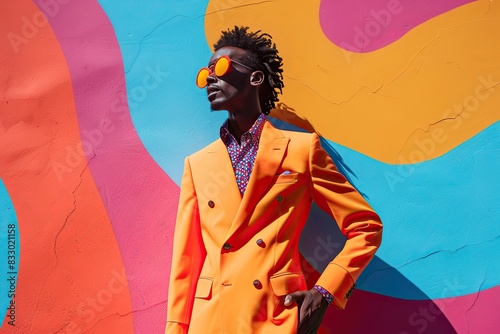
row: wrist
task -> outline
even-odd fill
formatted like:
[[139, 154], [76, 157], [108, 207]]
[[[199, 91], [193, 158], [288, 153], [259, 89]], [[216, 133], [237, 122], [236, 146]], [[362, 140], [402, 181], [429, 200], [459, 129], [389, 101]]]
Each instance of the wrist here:
[[331, 304], [332, 303], [334, 299], [333, 295], [329, 293], [326, 289], [319, 285], [315, 285], [312, 290], [316, 290], [327, 302], [329, 304]]

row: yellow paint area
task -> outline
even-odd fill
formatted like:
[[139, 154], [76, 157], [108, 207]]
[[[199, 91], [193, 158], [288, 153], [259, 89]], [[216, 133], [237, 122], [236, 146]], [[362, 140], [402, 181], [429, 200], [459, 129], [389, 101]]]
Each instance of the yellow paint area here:
[[483, 0], [464, 5], [424, 22], [390, 45], [369, 53], [356, 53], [347, 51], [333, 44], [323, 33], [319, 21], [319, 1], [282, 0], [265, 2], [213, 0], [207, 6], [205, 24], [207, 43], [212, 46], [222, 31], [237, 25], [249, 26], [251, 31], [260, 30], [271, 34], [284, 60], [285, 87], [280, 106], [271, 115], [296, 125], [313, 128], [324, 137], [378, 160], [393, 164], [416, 163], [438, 157], [464, 142], [498, 120], [500, 113], [500, 3]]

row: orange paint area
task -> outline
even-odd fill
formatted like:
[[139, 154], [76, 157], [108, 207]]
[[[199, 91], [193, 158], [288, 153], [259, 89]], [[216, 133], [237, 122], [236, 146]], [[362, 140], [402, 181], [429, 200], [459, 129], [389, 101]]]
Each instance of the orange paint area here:
[[120, 254], [108, 216], [88, 168], [88, 163], [82, 150], [70, 76], [65, 59], [56, 37], [42, 14], [31, 1], [23, 0], [11, 6], [4, 6], [0, 16], [0, 34], [5, 37], [0, 41], [2, 71], [0, 90], [2, 96], [0, 132], [0, 175], [14, 204], [19, 223], [20, 243], [20, 260], [15, 298], [16, 308], [16, 327], [9, 326], [5, 317], [1, 333], [133, 333], [130, 301], [126, 275]]

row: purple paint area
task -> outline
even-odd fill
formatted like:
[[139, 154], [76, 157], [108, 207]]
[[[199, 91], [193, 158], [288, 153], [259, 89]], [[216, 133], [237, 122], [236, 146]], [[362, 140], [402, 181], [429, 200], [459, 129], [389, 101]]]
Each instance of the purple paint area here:
[[347, 0], [322, 0], [320, 6], [320, 24], [325, 35], [336, 45], [346, 50], [356, 52], [370, 52], [384, 47], [396, 41], [412, 29], [425, 22], [435, 17], [462, 5], [472, 2], [471, 0], [414, 1], [410, 0], [359, 0], [355, 1]]
[[99, 4], [94, 0], [74, 1], [61, 4], [55, 1], [36, 0], [36, 4], [45, 13], [65, 55], [71, 75], [82, 143], [92, 175], [108, 213], [126, 271], [133, 313], [134, 333], [149, 333], [162, 332], [165, 325], [167, 291], [170, 268], [171, 246], [179, 188], [154, 161], [144, 147], [135, 130], [129, 114], [126, 93], [122, 55], [112, 26]]
[[497, 314], [500, 306], [500, 286], [498, 286], [478, 293], [464, 296], [434, 300], [406, 300], [389, 297], [359, 290], [354, 292], [345, 310], [330, 308], [325, 316], [322, 326], [327, 333], [346, 333], [355, 334], [378, 333], [412, 334], [423, 333], [434, 333], [445, 334], [468, 333], [470, 329], [485, 334], [496, 334], [500, 325], [500, 319]]

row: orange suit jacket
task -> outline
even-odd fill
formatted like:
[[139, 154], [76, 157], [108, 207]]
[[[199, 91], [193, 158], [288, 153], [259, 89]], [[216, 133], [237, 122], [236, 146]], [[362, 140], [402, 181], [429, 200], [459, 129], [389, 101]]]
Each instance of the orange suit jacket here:
[[347, 238], [344, 248], [327, 266], [317, 283], [334, 295], [336, 307], [344, 308], [358, 277], [374, 255], [381, 242], [382, 223], [363, 198], [337, 170], [333, 162], [321, 145], [318, 135], [279, 130], [266, 121], [263, 129], [252, 173], [244, 197], [240, 195], [226, 146], [220, 139], [194, 154], [186, 158], [175, 230], [171, 273], [169, 286], [166, 334], [185, 333], [203, 334], [218, 333], [296, 333], [298, 324], [298, 309], [296, 304], [287, 308], [283, 304], [285, 295], [294, 291], [307, 289], [299, 257], [298, 242], [313, 200], [335, 219], [341, 231]]

